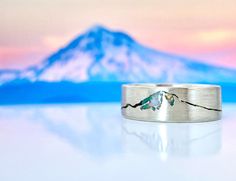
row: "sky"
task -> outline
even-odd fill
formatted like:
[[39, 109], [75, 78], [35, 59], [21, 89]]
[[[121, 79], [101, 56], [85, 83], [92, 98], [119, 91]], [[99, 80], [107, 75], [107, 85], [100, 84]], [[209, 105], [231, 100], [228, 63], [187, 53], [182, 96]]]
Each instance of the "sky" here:
[[103, 25], [111, 29], [123, 31], [129, 34], [139, 42], [150, 47], [163, 51], [181, 55], [196, 59], [203, 62], [225, 67], [236, 68], [236, 0], [50, 0], [0, 0], [0, 69], [22, 69], [39, 62], [59, 48], [66, 45], [70, 41], [84, 31], [94, 25]]

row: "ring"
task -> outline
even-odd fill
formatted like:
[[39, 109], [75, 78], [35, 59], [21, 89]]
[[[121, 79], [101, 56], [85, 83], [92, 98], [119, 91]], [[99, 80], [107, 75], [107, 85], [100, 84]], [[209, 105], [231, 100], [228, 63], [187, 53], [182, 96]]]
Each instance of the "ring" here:
[[147, 121], [168, 122], [200, 122], [213, 121], [221, 119], [222, 110], [221, 97], [221, 87], [217, 85], [197, 84], [123, 84], [122, 87], [122, 107], [121, 105], [122, 114], [125, 118], [137, 120]]

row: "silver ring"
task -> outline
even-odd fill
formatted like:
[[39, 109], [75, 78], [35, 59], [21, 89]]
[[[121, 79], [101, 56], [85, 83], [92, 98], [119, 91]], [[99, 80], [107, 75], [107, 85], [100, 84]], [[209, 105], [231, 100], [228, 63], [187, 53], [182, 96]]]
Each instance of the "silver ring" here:
[[221, 119], [222, 107], [221, 102], [221, 87], [216, 85], [194, 84], [124, 84], [122, 87], [122, 114], [125, 118], [137, 120], [147, 121], [170, 122], [200, 122], [213, 121]]

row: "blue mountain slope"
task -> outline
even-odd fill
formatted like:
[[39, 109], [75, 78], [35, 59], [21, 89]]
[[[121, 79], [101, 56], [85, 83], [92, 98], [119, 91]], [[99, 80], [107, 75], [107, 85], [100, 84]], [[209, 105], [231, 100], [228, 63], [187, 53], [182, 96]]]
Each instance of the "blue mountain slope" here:
[[[47, 58], [38, 64], [21, 71], [17, 70], [7, 71], [4, 70], [0, 71], [0, 97], [4, 96], [0, 101], [0, 103], [13, 103], [18, 101], [18, 103], [57, 102], [86, 101], [107, 101], [109, 100], [114, 101], [118, 100], [120, 90], [117, 85], [119, 85], [123, 82], [155, 82], [162, 83], [166, 82], [185, 83], [197, 82], [204, 83], [219, 83], [228, 87], [232, 87], [236, 82], [236, 71], [232, 69], [223, 68], [201, 63], [191, 59], [162, 52], [146, 47], [140, 44], [128, 35], [124, 33], [112, 31], [100, 26], [97, 26], [90, 29], [70, 42], [64, 47]], [[90, 88], [103, 85], [109, 90], [115, 91], [116, 98], [111, 97], [107, 98], [107, 94], [101, 92], [93, 98], [93, 91], [87, 91], [86, 96], [82, 90], [86, 92], [86, 86]]]

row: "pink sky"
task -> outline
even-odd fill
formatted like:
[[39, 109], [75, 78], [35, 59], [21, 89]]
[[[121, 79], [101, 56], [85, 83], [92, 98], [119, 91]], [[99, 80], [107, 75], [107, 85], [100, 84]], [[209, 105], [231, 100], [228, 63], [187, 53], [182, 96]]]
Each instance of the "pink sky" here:
[[146, 45], [163, 51], [170, 52], [192, 58], [198, 59], [204, 62], [223, 66], [236, 68], [236, 0], [216, 0], [212, 1], [208, 0], [191, 1], [187, 0], [167, 0], [163, 1], [155, 0], [99, 0], [36, 0], [27, 2], [22, 0], [4, 0], [0, 2], [0, 9], [1, 13], [0, 20], [0, 68], [24, 68], [38, 62], [59, 48], [90, 27], [96, 24], [101, 24], [115, 30], [121, 30], [128, 33], [138, 41]]

